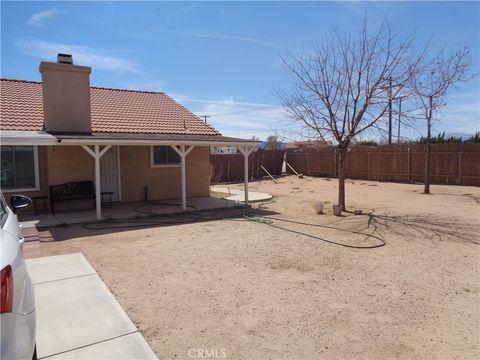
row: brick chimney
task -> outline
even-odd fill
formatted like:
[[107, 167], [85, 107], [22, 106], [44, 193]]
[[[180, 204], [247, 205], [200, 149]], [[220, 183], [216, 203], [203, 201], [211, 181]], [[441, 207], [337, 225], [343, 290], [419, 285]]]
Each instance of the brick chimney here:
[[58, 54], [56, 63], [43, 61], [40, 63], [39, 70], [42, 75], [43, 101], [45, 131], [53, 133], [91, 133], [90, 83], [89, 78], [91, 71], [90, 67], [74, 65], [71, 54]]

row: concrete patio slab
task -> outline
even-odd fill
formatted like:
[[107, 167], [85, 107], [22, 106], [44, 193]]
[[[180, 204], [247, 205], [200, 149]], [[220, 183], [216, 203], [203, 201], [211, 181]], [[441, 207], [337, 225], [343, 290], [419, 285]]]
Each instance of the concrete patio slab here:
[[[249, 202], [253, 202], [264, 201], [272, 199], [274, 197], [271, 195], [266, 193], [256, 192], [249, 192], [248, 197]], [[233, 195], [224, 198], [227, 200], [238, 202], [244, 202], [245, 200], [245, 196], [243, 190], [241, 193]]]
[[46, 282], [64, 279], [88, 275], [94, 275], [97, 273], [86, 259], [83, 254], [79, 253], [73, 254], [37, 258], [28, 260], [28, 269], [33, 285]]
[[[245, 202], [245, 194], [244, 190], [234, 189], [226, 187], [218, 186], [213, 186], [211, 191], [228, 194], [224, 199], [236, 202]], [[269, 200], [273, 198], [273, 196], [267, 193], [248, 191], [248, 197], [250, 202], [263, 201]]]
[[50, 357], [47, 359], [60, 359], [64, 360], [75, 359], [88, 359], [92, 360], [115, 359], [121, 360], [134, 359], [157, 359], [156, 355], [150, 348], [141, 334], [137, 333], [130, 334], [104, 342], [96, 344]]
[[34, 283], [37, 323], [37, 349], [39, 358], [49, 358], [53, 356], [60, 358], [97, 358], [108, 359], [131, 358], [155, 358], [155, 355], [128, 316], [82, 254], [68, 254], [27, 260], [27, 266]]
[[[188, 198], [187, 202], [188, 208], [185, 212], [181, 209], [181, 199], [176, 199], [161, 201], [126, 203], [113, 203], [111, 208], [106, 208], [102, 209], [102, 215], [104, 220], [120, 220], [149, 217], [153, 215], [168, 215], [195, 211], [216, 210], [221, 209], [236, 208], [243, 205], [235, 201], [213, 197], [204, 197]], [[67, 224], [69, 225], [93, 222], [97, 222], [95, 209], [74, 209], [58, 210], [55, 215], [51, 214], [40, 214], [36, 215], [31, 211], [21, 211], [18, 216], [24, 228], [29, 228], [34, 226], [38, 228], [43, 228], [59, 226]]]

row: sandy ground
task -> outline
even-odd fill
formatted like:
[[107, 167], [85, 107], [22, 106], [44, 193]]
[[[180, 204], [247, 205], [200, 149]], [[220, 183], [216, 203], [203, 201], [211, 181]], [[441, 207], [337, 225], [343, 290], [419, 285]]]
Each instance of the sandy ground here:
[[[347, 205], [349, 209], [361, 209], [370, 215], [334, 217], [330, 208], [336, 197], [336, 180], [287, 176], [278, 180], [277, 184], [267, 181], [251, 183], [251, 189], [275, 194], [274, 202], [248, 214], [277, 219], [270, 225], [260, 222], [218, 219], [229, 214], [210, 213], [202, 215], [206, 221], [174, 226], [160, 226], [138, 229], [117, 229], [89, 230], [78, 227], [49, 229], [53, 238], [60, 241], [41, 243], [44, 255], [82, 252], [96, 269], [161, 359], [188, 359], [202, 350], [217, 351], [216, 355], [230, 359], [479, 359], [480, 313], [479, 301], [480, 187], [432, 186], [433, 195], [423, 195], [421, 185], [352, 181], [347, 182]], [[326, 201], [326, 215], [314, 214], [314, 201]], [[384, 241], [387, 245], [377, 248], [365, 248], [377, 245]], [[248, 210], [239, 210], [238, 217]], [[350, 244], [361, 248], [344, 247]]]

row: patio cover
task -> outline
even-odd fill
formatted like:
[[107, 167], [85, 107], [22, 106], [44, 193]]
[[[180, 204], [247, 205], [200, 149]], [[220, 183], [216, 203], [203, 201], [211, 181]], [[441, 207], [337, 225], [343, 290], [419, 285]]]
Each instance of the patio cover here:
[[113, 145], [171, 146], [177, 152], [181, 159], [182, 210], [186, 210], [187, 206], [186, 197], [186, 157], [195, 146], [235, 146], [244, 156], [244, 182], [245, 202], [248, 206], [248, 157], [255, 148], [258, 141], [227, 137], [221, 135], [175, 134], [153, 134], [131, 133], [101, 133], [95, 132], [87, 134], [59, 133], [50, 133], [43, 131], [30, 131], [0, 130], [1, 145], [41, 145], [70, 146], [75, 145], [80, 146], [94, 158], [95, 164], [96, 211], [98, 220], [102, 219], [101, 211], [100, 164], [100, 159], [109, 149]]

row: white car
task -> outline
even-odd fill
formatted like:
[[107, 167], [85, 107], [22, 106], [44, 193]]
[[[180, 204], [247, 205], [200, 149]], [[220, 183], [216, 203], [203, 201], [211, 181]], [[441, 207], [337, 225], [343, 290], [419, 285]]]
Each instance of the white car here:
[[11, 197], [11, 208], [8, 207], [2, 194], [1, 197], [1, 260], [0, 264], [1, 278], [0, 300], [1, 356], [1, 360], [20, 359], [36, 359], [36, 348], [35, 344], [36, 326], [34, 292], [30, 278], [28, 274], [23, 254], [23, 245], [24, 239], [21, 233], [21, 227], [17, 221], [16, 210], [26, 207], [30, 204], [31, 200], [25, 196], [15, 195]]

